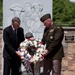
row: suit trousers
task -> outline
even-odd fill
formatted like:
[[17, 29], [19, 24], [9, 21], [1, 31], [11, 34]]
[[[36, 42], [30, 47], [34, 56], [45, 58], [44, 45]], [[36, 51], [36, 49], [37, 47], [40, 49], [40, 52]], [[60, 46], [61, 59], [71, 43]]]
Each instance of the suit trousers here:
[[44, 59], [44, 75], [50, 75], [51, 70], [52, 71], [52, 75], [60, 75], [61, 73], [61, 63], [62, 59], [56, 60], [50, 60]]
[[19, 73], [20, 65], [20, 61], [18, 60], [10, 59], [4, 58], [3, 71], [3, 75], [21, 75], [20, 71]]

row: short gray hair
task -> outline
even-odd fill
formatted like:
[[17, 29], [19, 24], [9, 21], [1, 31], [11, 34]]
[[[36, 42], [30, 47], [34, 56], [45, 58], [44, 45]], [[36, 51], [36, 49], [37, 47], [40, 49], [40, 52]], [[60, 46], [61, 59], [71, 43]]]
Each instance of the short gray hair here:
[[14, 17], [12, 20], [12, 24], [14, 21], [18, 21], [16, 22], [20, 23], [20, 18], [19, 17]]

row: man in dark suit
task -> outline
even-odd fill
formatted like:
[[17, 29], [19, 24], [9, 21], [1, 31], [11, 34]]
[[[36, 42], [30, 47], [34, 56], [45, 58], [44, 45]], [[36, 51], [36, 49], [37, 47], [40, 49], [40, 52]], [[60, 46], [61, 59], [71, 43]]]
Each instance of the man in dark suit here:
[[45, 27], [43, 36], [42, 41], [45, 45], [46, 43], [46, 49], [48, 50], [48, 54], [45, 56], [44, 63], [44, 75], [50, 75], [50, 71], [52, 70], [52, 75], [60, 75], [61, 73], [61, 65], [62, 57], [64, 57], [63, 46], [62, 45], [62, 41], [64, 36], [64, 32], [62, 27], [60, 27], [53, 23], [53, 21], [51, 19], [51, 15], [50, 14], [46, 14], [40, 18], [41, 22], [43, 22]]
[[24, 41], [24, 35], [23, 28], [20, 27], [20, 19], [18, 17], [14, 17], [12, 20], [12, 25], [11, 25], [7, 27], [3, 30], [3, 39], [4, 43], [3, 54], [4, 59], [3, 63], [4, 61], [3, 68], [3, 75], [21, 75], [20, 71], [19, 70], [21, 64], [20, 53], [18, 52], [18, 48], [21, 42]]

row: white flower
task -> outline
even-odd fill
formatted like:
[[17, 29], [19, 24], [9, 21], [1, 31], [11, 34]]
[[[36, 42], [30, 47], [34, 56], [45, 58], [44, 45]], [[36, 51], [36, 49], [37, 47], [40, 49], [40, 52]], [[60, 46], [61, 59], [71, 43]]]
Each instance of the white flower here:
[[26, 45], [25, 41], [24, 43], [23, 41], [20, 45], [20, 47], [25, 47]]
[[37, 45], [37, 41], [34, 41], [34, 44]]
[[21, 56], [24, 56], [24, 52], [21, 52]]
[[34, 61], [38, 61], [39, 57], [35, 55], [34, 56]]
[[21, 43], [20, 46], [21, 48], [23, 45], [23, 43]]
[[31, 41], [29, 41], [29, 44], [30, 46], [34, 46], [34, 43]]
[[28, 52], [27, 55], [30, 59], [31, 57], [31, 56]]
[[27, 54], [27, 50], [25, 50], [25, 54]]
[[24, 42], [27, 42], [29, 40], [25, 39]]

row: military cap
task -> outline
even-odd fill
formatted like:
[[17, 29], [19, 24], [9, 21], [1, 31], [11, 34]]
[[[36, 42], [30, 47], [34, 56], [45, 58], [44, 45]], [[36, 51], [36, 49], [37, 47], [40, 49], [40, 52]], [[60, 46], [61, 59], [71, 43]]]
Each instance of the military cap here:
[[40, 18], [41, 23], [42, 22], [43, 22], [48, 19], [52, 17], [51, 16], [49, 13], [44, 15]]
[[25, 35], [25, 38], [29, 38], [33, 37], [33, 34], [31, 32], [27, 32]]

